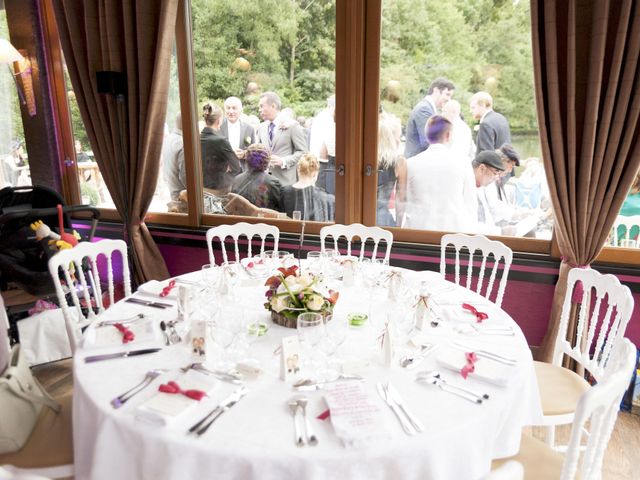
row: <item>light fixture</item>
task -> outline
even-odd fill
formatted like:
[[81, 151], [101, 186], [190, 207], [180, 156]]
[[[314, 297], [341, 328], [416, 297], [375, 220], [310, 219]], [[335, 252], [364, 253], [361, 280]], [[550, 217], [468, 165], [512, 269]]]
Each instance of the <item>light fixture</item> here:
[[[26, 105], [30, 116], [36, 116], [36, 110], [35, 99], [33, 89], [31, 63], [26, 50], [18, 51], [10, 42], [5, 39], [0, 39], [0, 63], [6, 63], [16, 84], [19, 96], [22, 104]], [[17, 80], [20, 76], [20, 81]]]

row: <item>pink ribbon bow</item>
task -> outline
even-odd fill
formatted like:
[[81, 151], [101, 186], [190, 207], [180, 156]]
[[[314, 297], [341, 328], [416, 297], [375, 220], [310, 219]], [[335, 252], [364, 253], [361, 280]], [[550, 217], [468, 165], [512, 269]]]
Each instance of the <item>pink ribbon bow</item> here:
[[135, 338], [133, 331], [132, 331], [121, 323], [116, 323], [115, 322], [114, 327], [121, 332], [123, 336], [122, 339], [122, 343], [127, 343], [132, 342]]
[[477, 359], [475, 352], [466, 352], [465, 357], [467, 362], [465, 366], [461, 370], [461, 375], [465, 380], [471, 372], [472, 374], [475, 370], [475, 363]]
[[159, 385], [159, 391], [164, 393], [173, 394], [181, 394], [186, 396], [199, 402], [205, 395], [206, 397], [206, 392], [199, 390], [192, 389], [188, 390], [182, 390], [180, 386], [174, 381], [170, 381], [166, 384]]
[[160, 297], [165, 297], [169, 295], [171, 291], [176, 285], [176, 280], [172, 279], [167, 286], [163, 288], [160, 294], [159, 293]]
[[467, 310], [471, 313], [475, 315], [477, 323], [480, 323], [489, 317], [487, 313], [478, 311], [475, 307], [467, 303], [463, 303], [461, 307]]

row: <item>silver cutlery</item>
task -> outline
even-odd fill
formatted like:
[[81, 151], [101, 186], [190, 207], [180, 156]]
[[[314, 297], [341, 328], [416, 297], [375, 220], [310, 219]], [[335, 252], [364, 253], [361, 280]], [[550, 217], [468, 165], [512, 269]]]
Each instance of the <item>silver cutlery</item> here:
[[312, 391], [319, 390], [323, 388], [327, 385], [333, 383], [344, 380], [354, 380], [359, 381], [363, 380], [363, 376], [352, 374], [340, 374], [339, 376], [333, 379], [325, 381], [317, 381], [310, 379], [304, 379], [297, 382], [293, 385], [293, 388], [298, 391]]
[[167, 326], [165, 321], [161, 321], [160, 324], [160, 328], [163, 334], [165, 341], [165, 345], [170, 347], [171, 343], [169, 335], [166, 330], [167, 330]]
[[145, 388], [150, 385], [153, 380], [162, 374], [166, 370], [156, 369], [155, 370], [151, 370], [146, 373], [144, 379], [139, 383], [133, 387], [122, 394], [118, 396], [111, 401], [113, 408], [119, 408], [123, 405], [134, 396], [139, 393]]
[[377, 390], [380, 396], [383, 400], [390, 408], [396, 416], [403, 429], [406, 434], [410, 435], [414, 435], [418, 433], [417, 431], [409, 421], [402, 413], [400, 409], [397, 404], [393, 401], [382, 383], [377, 383]]
[[495, 335], [514, 336], [515, 334], [512, 328], [508, 327], [483, 327], [479, 325], [475, 324], [465, 324], [472, 328], [472, 331], [466, 330], [462, 327], [453, 328], [457, 333], [479, 335], [477, 334], [486, 335]]
[[474, 403], [482, 403], [491, 397], [487, 394], [479, 394], [472, 390], [455, 384], [449, 383], [444, 379], [438, 371], [423, 371], [416, 374], [416, 381], [424, 383], [430, 383], [435, 385], [446, 391], [450, 391], [450, 393], [456, 393], [456, 391], [463, 395], [470, 400], [474, 401]]
[[165, 345], [172, 345], [178, 343], [182, 340], [180, 336], [177, 332], [175, 326], [177, 322], [175, 321], [168, 321], [170, 322], [160, 321], [160, 329], [164, 332], [165, 338]]
[[293, 417], [294, 424], [295, 430], [295, 436], [296, 444], [299, 448], [305, 445], [305, 440], [298, 422], [298, 412], [300, 411], [301, 407], [297, 400], [291, 399], [287, 403], [292, 413]]
[[416, 432], [424, 432], [425, 428], [418, 418], [409, 411], [401, 397], [398, 391], [389, 383], [385, 386], [387, 387], [383, 386], [391, 400], [397, 404], [402, 412], [411, 423]]
[[243, 385], [226, 398], [217, 406], [198, 422], [191, 427], [188, 432], [191, 433], [195, 433], [199, 436], [203, 435], [217, 418], [236, 404], [249, 390]]
[[400, 366], [409, 370], [416, 367], [418, 365], [431, 353], [433, 352], [436, 347], [436, 345], [429, 343], [420, 345], [420, 351], [416, 354], [412, 354], [404, 356], [400, 360]]
[[517, 364], [517, 360], [512, 358], [506, 357], [487, 350], [477, 349], [454, 341], [453, 346], [470, 352], [474, 352], [478, 356], [493, 360], [497, 362], [505, 364], [510, 366], [514, 366]]
[[134, 350], [107, 354], [103, 354], [85, 357], [85, 363], [89, 363], [111, 359], [121, 358], [125, 358], [133, 356], [148, 354], [157, 352], [161, 350], [161, 348], [150, 348], [146, 349]]
[[212, 370], [207, 368], [201, 363], [193, 363], [181, 368], [182, 371], [185, 372], [191, 369], [195, 370], [206, 375], [212, 375], [221, 380], [230, 383], [238, 385], [243, 385], [243, 376], [238, 373], [230, 372], [226, 372], [218, 370]]
[[96, 323], [96, 328], [107, 326], [112, 326], [119, 323], [123, 325], [133, 323], [139, 320], [146, 318], [144, 314], [140, 313], [136, 315], [128, 318], [117, 320], [104, 320]]
[[171, 304], [142, 299], [140, 298], [130, 297], [125, 300], [125, 302], [133, 303], [141, 305], [146, 306], [163, 309], [172, 307], [173, 305]]
[[298, 404], [302, 410], [302, 417], [303, 417], [306, 434], [306, 440], [309, 445], [314, 446], [318, 444], [318, 440], [313, 432], [312, 427], [306, 413], [306, 408], [308, 401], [307, 396], [300, 396], [296, 398]]

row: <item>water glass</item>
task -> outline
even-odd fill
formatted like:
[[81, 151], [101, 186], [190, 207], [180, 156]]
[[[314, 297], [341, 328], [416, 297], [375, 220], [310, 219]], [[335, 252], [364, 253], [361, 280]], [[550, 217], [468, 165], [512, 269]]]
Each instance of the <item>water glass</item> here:
[[322, 254], [322, 252], [318, 251], [311, 251], [307, 253], [307, 267], [311, 273], [316, 274], [322, 274], [324, 269], [324, 260]]
[[292, 213], [292, 219], [298, 221], [300, 221], [302, 217], [302, 215], [301, 211], [297, 210], [294, 210]]
[[202, 273], [201, 281], [208, 291], [215, 291], [219, 285], [220, 275], [220, 271], [215, 264], [204, 264], [201, 268], [201, 275]]
[[314, 358], [326, 337], [326, 332], [324, 322], [321, 314], [317, 313], [306, 312], [299, 315], [297, 319], [297, 333], [301, 344], [306, 351], [308, 356], [309, 362], [314, 370], [317, 370], [318, 363]]

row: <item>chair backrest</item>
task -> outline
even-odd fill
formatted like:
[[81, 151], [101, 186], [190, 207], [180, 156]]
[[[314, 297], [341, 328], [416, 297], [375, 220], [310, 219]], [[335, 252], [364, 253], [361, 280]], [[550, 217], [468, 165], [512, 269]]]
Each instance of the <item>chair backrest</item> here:
[[[460, 254], [463, 249], [468, 250], [468, 262], [466, 276], [466, 289], [472, 289], [473, 262], [476, 251], [480, 251], [482, 260], [476, 286], [475, 291], [490, 300], [494, 290], [494, 285], [501, 262], [503, 261], [502, 274], [495, 293], [495, 304], [501, 306], [513, 255], [512, 250], [501, 242], [489, 239], [482, 235], [471, 236], [464, 234], [446, 234], [441, 237], [441, 249], [440, 272], [444, 278], [446, 274], [446, 250], [448, 245], [453, 245], [455, 249], [455, 283], [460, 285]], [[492, 271], [485, 285], [485, 272], [488, 266]]]
[[632, 247], [631, 248], [640, 246], [638, 242], [640, 239], [640, 215], [628, 216], [618, 215], [614, 223], [611, 234], [611, 242], [612, 246]]
[[[592, 269], [574, 268], [568, 273], [567, 291], [564, 300], [552, 363], [561, 365], [564, 353], [582, 365], [599, 381], [609, 358], [615, 345], [623, 336], [633, 311], [634, 301], [629, 288], [621, 284], [617, 277], [610, 274], [602, 274]], [[575, 302], [579, 307], [575, 345], [568, 340], [567, 336], [572, 307]]]
[[218, 238], [221, 244], [224, 263], [228, 261], [228, 257], [226, 249], [225, 240], [230, 237], [232, 238], [234, 245], [235, 260], [239, 261], [240, 257], [238, 241], [241, 236], [247, 237], [248, 243], [248, 256], [252, 257], [252, 243], [253, 237], [260, 236], [260, 255], [264, 253], [266, 240], [270, 234], [273, 238], [273, 250], [278, 250], [279, 238], [279, 229], [275, 226], [262, 223], [255, 224], [251, 224], [244, 222], [240, 222], [232, 225], [220, 225], [209, 229], [206, 234], [206, 238], [209, 255], [209, 260], [211, 264], [215, 264], [215, 259], [212, 242], [214, 238]]
[[[607, 367], [606, 377], [599, 383], [584, 393], [578, 401], [562, 471], [561, 480], [574, 480], [579, 468], [581, 480], [600, 480], [602, 476], [602, 464], [606, 448], [616, 421], [622, 397], [628, 386], [633, 372], [636, 366], [636, 349], [629, 339], [622, 338]], [[589, 423], [586, 448], [580, 446], [587, 422]]]
[[4, 371], [8, 363], [10, 356], [10, 349], [9, 332], [8, 334], [9, 327], [9, 323], [7, 313], [5, 309], [3, 298], [0, 295], [0, 373]]
[[325, 239], [329, 236], [333, 238], [334, 250], [338, 251], [338, 241], [341, 237], [345, 237], [347, 241], [347, 255], [351, 255], [351, 248], [353, 239], [357, 237], [361, 240], [361, 244], [359, 258], [361, 261], [365, 256], [365, 246], [366, 240], [372, 240], [374, 243], [374, 248], [372, 252], [372, 258], [377, 258], [379, 244], [383, 239], [386, 244], [386, 251], [384, 257], [385, 263], [388, 263], [393, 242], [393, 235], [390, 231], [377, 227], [370, 227], [357, 223], [349, 225], [335, 224], [322, 227], [320, 231], [321, 251], [325, 252]]
[[[49, 260], [49, 271], [53, 279], [58, 300], [62, 309], [72, 351], [75, 351], [76, 341], [79, 329], [87, 325], [105, 310], [103, 299], [103, 285], [100, 278], [98, 261], [105, 261], [107, 274], [106, 285], [109, 297], [109, 305], [114, 304], [117, 281], [114, 277], [114, 262], [121, 262], [122, 270], [121, 278], [125, 296], [131, 295], [131, 285], [126, 243], [121, 240], [103, 240], [95, 243], [87, 242], [81, 242], [73, 248], [60, 251]], [[69, 293], [71, 305], [67, 302], [67, 293]], [[61, 279], [61, 273], [65, 283], [64, 288]]]

